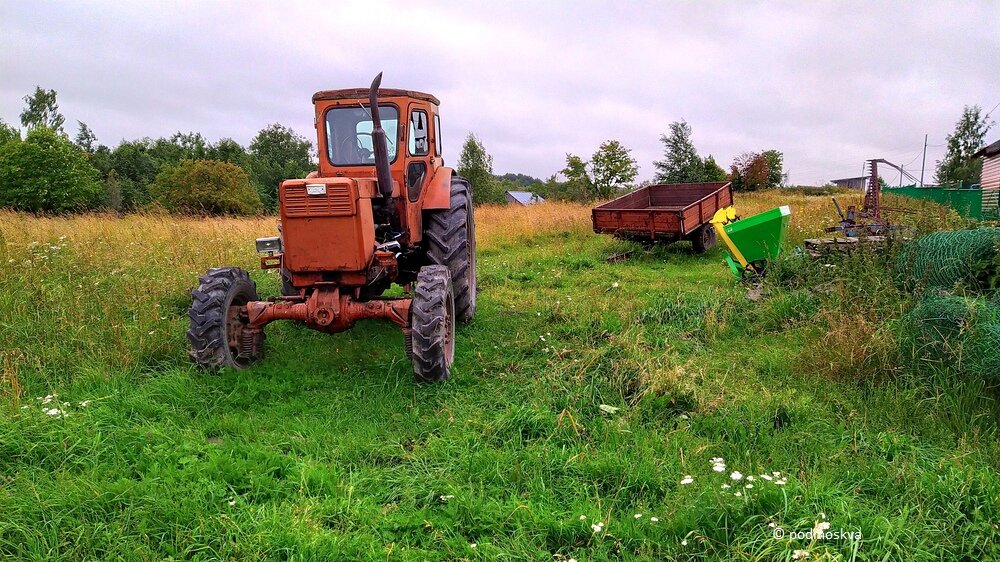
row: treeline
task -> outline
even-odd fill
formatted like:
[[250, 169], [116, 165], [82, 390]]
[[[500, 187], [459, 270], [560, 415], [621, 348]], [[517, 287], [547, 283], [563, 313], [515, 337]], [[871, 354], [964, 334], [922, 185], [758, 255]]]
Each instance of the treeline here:
[[68, 212], [103, 209], [119, 211], [133, 211], [156, 207], [175, 212], [206, 214], [250, 214], [275, 210], [277, 206], [277, 186], [284, 179], [304, 176], [315, 168], [311, 143], [280, 123], [261, 129], [246, 148], [229, 137], [211, 143], [199, 133], [177, 133], [168, 138], [124, 140], [113, 148], [99, 143], [95, 134], [83, 121], [78, 121], [78, 131], [72, 140], [64, 130], [65, 118], [59, 111], [55, 91], [36, 88], [34, 93], [23, 98], [26, 105], [20, 119], [24, 132], [0, 120], [0, 207], [33, 212]]
[[[586, 160], [575, 154], [566, 154], [565, 167], [543, 180], [522, 174], [513, 173], [501, 175], [493, 174], [492, 157], [475, 134], [470, 134], [464, 142], [457, 166], [458, 174], [470, 180], [477, 203], [502, 203], [506, 201], [505, 191], [529, 191], [548, 199], [588, 202], [612, 197], [636, 187], [639, 165], [629, 149], [616, 140], [607, 140]], [[691, 139], [692, 128], [684, 121], [670, 123], [669, 134], [661, 135], [660, 140], [664, 146], [664, 158], [654, 162], [655, 175], [653, 180], [640, 183], [685, 183], [723, 181], [731, 181], [735, 191], [752, 191], [777, 187], [786, 184], [787, 176], [783, 170], [783, 154], [776, 150], [743, 153], [736, 157], [727, 171], [720, 167], [712, 156], [700, 157]]]

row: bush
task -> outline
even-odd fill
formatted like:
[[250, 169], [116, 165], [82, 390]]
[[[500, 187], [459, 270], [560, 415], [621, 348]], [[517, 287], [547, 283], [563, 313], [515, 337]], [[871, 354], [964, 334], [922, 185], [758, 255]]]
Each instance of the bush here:
[[38, 127], [28, 132], [24, 140], [12, 139], [0, 146], [0, 206], [31, 212], [57, 212], [78, 211], [96, 208], [103, 203], [104, 190], [99, 181], [99, 173], [88, 161], [87, 156], [67, 139], [48, 128]]
[[150, 186], [150, 193], [155, 201], [171, 212], [214, 215], [223, 214], [254, 214], [260, 212], [262, 208], [260, 199], [256, 191], [251, 187], [247, 173], [240, 167], [229, 163], [210, 160], [183, 160], [179, 164], [167, 167], [157, 175], [155, 180]]

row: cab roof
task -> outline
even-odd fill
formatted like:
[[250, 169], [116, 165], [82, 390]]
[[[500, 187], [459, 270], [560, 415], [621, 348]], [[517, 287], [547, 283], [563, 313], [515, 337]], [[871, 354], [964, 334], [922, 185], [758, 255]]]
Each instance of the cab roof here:
[[[313, 103], [323, 100], [336, 100], [349, 99], [368, 100], [370, 90], [367, 88], [354, 88], [350, 89], [328, 90], [320, 91], [315, 93], [312, 98]], [[378, 98], [389, 97], [409, 97], [429, 102], [435, 105], [440, 105], [439, 100], [432, 95], [425, 93], [409, 90], [380, 88], [378, 91]]]

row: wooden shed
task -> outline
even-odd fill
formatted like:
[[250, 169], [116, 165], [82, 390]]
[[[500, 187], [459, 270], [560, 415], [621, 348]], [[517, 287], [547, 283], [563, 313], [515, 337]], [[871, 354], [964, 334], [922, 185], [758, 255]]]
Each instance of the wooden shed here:
[[983, 157], [983, 165], [980, 182], [982, 191], [982, 203], [984, 212], [1000, 215], [1000, 139], [986, 146], [974, 154], [974, 157]]

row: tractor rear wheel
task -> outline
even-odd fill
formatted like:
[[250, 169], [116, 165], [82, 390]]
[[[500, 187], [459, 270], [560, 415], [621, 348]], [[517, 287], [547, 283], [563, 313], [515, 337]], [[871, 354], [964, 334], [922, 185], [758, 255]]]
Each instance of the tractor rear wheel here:
[[299, 291], [292, 285], [290, 272], [284, 268], [279, 269], [279, 275], [281, 283], [281, 287], [280, 292], [282, 296], [299, 296]]
[[474, 215], [470, 185], [465, 179], [453, 177], [451, 185], [449, 209], [430, 213], [426, 222], [424, 235], [427, 241], [427, 251], [430, 263], [447, 266], [450, 272], [454, 290], [456, 317], [458, 321], [465, 323], [473, 319], [476, 307], [476, 249]]
[[412, 362], [415, 380], [419, 382], [438, 382], [446, 380], [449, 376], [454, 356], [456, 307], [453, 286], [449, 270], [446, 266], [438, 265], [423, 266], [418, 273], [417, 281], [410, 309], [410, 317], [411, 341], [407, 343], [412, 347]]
[[188, 313], [190, 322], [187, 337], [191, 345], [189, 356], [201, 366], [214, 369], [227, 366], [238, 369], [247, 367], [261, 358], [263, 353], [263, 331], [249, 331], [244, 305], [259, 298], [255, 283], [244, 269], [233, 267], [212, 268], [199, 279], [199, 286], [192, 293], [193, 301]]
[[691, 235], [691, 239], [694, 252], [698, 254], [702, 254], [714, 247], [717, 237], [714, 225], [710, 224], [705, 224], [699, 228]]

